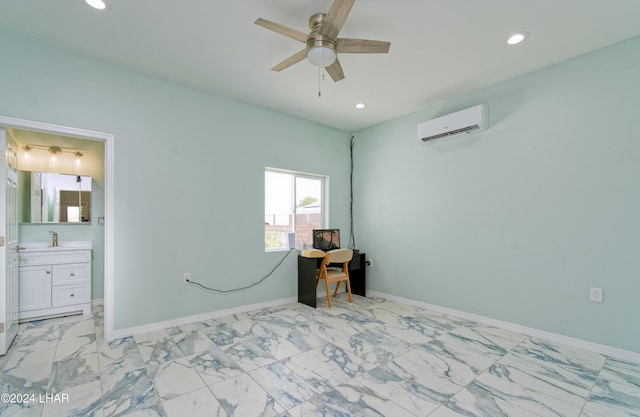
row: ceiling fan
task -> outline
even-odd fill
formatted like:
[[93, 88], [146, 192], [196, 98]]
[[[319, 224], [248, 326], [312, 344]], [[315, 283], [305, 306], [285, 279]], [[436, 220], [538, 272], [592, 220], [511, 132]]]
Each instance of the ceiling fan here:
[[305, 48], [287, 58], [273, 67], [272, 71], [281, 71], [307, 58], [314, 66], [324, 67], [335, 82], [339, 81], [345, 78], [343, 70], [337, 57], [337, 53], [388, 53], [391, 42], [371, 40], [346, 38], [337, 38], [338, 35], [350, 12], [355, 0], [334, 0], [327, 13], [316, 13], [309, 20], [309, 25], [311, 32], [307, 34], [280, 24], [259, 18], [254, 23], [306, 44]]

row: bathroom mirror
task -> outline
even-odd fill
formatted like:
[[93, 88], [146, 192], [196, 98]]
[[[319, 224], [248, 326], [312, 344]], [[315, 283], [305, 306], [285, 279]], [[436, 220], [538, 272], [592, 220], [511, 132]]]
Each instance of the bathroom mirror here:
[[60, 223], [91, 224], [91, 192], [92, 178], [87, 176], [80, 176], [54, 173], [19, 171], [20, 223]]

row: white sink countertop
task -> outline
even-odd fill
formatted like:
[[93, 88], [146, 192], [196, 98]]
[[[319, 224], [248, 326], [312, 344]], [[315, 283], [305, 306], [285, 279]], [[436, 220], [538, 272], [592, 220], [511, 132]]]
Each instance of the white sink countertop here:
[[92, 241], [63, 241], [58, 243], [58, 247], [52, 247], [50, 242], [37, 242], [23, 243], [19, 244], [19, 252], [22, 253], [31, 252], [58, 251], [81, 250], [92, 249]]

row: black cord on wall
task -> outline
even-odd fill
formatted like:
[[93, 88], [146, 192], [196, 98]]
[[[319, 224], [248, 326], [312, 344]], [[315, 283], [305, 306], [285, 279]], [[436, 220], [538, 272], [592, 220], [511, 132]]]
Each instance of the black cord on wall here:
[[350, 140], [350, 209], [349, 213], [350, 223], [350, 235], [349, 248], [355, 249], [355, 239], [353, 223], [353, 169], [354, 165], [353, 160], [353, 151], [356, 134], [354, 133]]
[[271, 276], [275, 271], [284, 261], [288, 257], [291, 252], [299, 252], [295, 249], [289, 249], [289, 250], [270, 272], [255, 282], [246, 286], [224, 290], [208, 287], [200, 283], [191, 280], [187, 280], [187, 284], [192, 284], [201, 288], [207, 291], [219, 293], [223, 294], [235, 292], [243, 290], [249, 289], [261, 283]]

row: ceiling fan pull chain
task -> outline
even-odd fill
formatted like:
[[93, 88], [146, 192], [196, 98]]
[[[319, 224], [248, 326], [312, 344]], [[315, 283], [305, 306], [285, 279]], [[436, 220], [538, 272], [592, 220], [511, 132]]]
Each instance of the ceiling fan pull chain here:
[[319, 70], [318, 85], [318, 96], [320, 99], [321, 95], [321, 84], [322, 72], [323, 68], [319, 67], [318, 70]]

